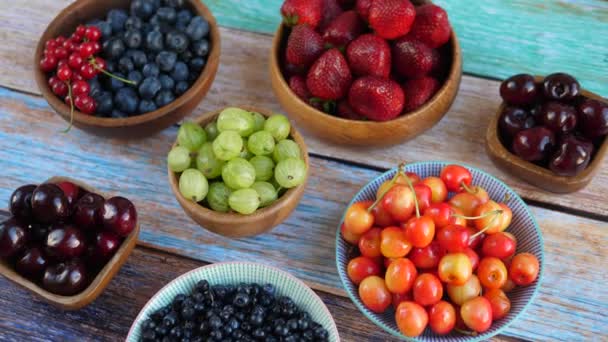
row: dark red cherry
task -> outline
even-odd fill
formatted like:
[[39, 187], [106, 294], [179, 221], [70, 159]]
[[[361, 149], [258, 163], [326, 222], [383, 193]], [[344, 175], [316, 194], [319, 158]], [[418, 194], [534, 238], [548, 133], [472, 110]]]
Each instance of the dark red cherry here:
[[102, 211], [104, 203], [104, 198], [98, 194], [92, 193], [87, 193], [77, 201], [73, 217], [74, 223], [80, 228], [84, 230], [94, 229], [102, 225]]
[[567, 101], [575, 99], [580, 93], [580, 84], [573, 76], [563, 73], [554, 73], [544, 78], [542, 85], [543, 89], [543, 93], [546, 99], [551, 100], [556, 100]]
[[548, 167], [555, 173], [562, 176], [575, 176], [584, 170], [590, 162], [594, 147], [591, 142], [583, 138], [576, 137], [571, 134], [560, 139], [557, 150], [551, 159]]
[[505, 107], [501, 115], [499, 122], [499, 128], [502, 133], [503, 137], [511, 139], [520, 131], [526, 129], [534, 127], [535, 121], [533, 117], [525, 110], [521, 108], [515, 107]]
[[52, 223], [65, 220], [69, 215], [69, 206], [68, 201], [63, 192], [56, 184], [45, 183], [38, 186], [34, 191], [32, 195], [32, 213], [37, 220], [42, 223]]
[[47, 258], [40, 247], [32, 247], [24, 252], [24, 254], [17, 260], [16, 264], [16, 268], [17, 272], [26, 277], [31, 279], [36, 280], [42, 275], [46, 267], [48, 262]]
[[47, 237], [45, 246], [46, 248], [46, 252], [51, 256], [59, 260], [67, 260], [82, 255], [86, 248], [85, 237], [81, 231], [72, 226], [66, 225], [58, 225], [53, 226]]
[[137, 213], [134, 205], [128, 199], [121, 197], [114, 197], [105, 201], [102, 211], [102, 216], [104, 228], [109, 231], [113, 232], [122, 237], [125, 237], [131, 233], [135, 227], [137, 222]]
[[27, 227], [16, 219], [14, 217], [0, 223], [0, 258], [8, 258], [17, 254], [23, 250], [28, 240], [28, 236]]
[[540, 117], [544, 125], [555, 133], [567, 133], [573, 131], [577, 123], [576, 109], [572, 106], [555, 101], [551, 101], [545, 103], [542, 107], [540, 113]]
[[555, 137], [553, 132], [545, 127], [540, 126], [521, 131], [516, 135], [513, 141], [512, 149], [514, 153], [523, 159], [529, 161], [541, 161], [547, 159], [555, 144]]
[[519, 74], [513, 76], [502, 82], [500, 89], [500, 94], [504, 101], [513, 105], [529, 105], [535, 102], [537, 98], [537, 88], [534, 77], [532, 75], [524, 74]]
[[117, 235], [112, 232], [100, 232], [95, 235], [94, 244], [89, 257], [93, 263], [98, 264], [102, 264], [106, 262], [111, 258], [112, 258], [121, 245], [121, 238]]
[[79, 193], [80, 189], [77, 185], [73, 183], [68, 181], [63, 181], [65, 182], [60, 182], [56, 184], [63, 192], [71, 208], [72, 207], [73, 207], [79, 197]]
[[50, 226], [46, 224], [32, 223], [28, 225], [28, 227], [29, 237], [30, 241], [44, 244], [46, 241], [46, 239], [50, 229]]
[[30, 220], [32, 215], [32, 208], [31, 201], [32, 195], [35, 189], [36, 189], [36, 185], [26, 185], [18, 188], [14, 191], [10, 198], [9, 204], [9, 208], [12, 215], [20, 219], [25, 220]]
[[59, 263], [48, 267], [46, 269], [43, 276], [43, 287], [50, 292], [61, 295], [67, 296], [74, 295], [84, 290], [87, 284], [87, 275], [86, 268], [83, 263], [77, 260], [71, 260], [73, 261]]
[[608, 134], [608, 104], [596, 100], [586, 99], [579, 105], [578, 109], [581, 129], [587, 138], [594, 139]]

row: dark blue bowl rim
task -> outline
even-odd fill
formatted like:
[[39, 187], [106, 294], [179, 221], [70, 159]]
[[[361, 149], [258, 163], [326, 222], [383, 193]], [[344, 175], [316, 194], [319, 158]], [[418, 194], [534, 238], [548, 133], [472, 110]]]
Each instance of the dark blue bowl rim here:
[[[511, 199], [520, 202], [525, 211], [525, 214], [531, 218], [537, 235], [539, 239], [540, 249], [540, 269], [539, 276], [535, 285], [530, 299], [518, 313], [508, 319], [508, 321], [506, 316], [500, 323], [503, 325], [491, 333], [483, 333], [476, 336], [471, 336], [461, 335], [469, 342], [477, 342], [486, 340], [494, 336], [501, 334], [515, 321], [521, 317], [535, 300], [539, 292], [544, 276], [544, 241], [542, 233], [535, 217], [531, 212], [528, 206], [519, 195], [510, 187], [502, 181], [494, 176], [478, 168], [459, 162], [437, 161], [425, 161], [405, 164], [404, 169], [406, 170], [411, 167], [422, 166], [430, 164], [439, 164], [443, 166], [454, 164], [460, 165], [470, 170], [474, 170], [484, 176], [489, 178], [515, 194]], [[342, 238], [340, 228], [344, 220], [346, 209], [342, 216], [336, 232], [336, 252], [335, 256], [338, 273], [343, 287], [351, 300], [363, 314], [375, 324], [379, 326], [384, 330], [394, 336], [406, 341], [420, 342], [420, 339], [407, 337], [387, 326], [384, 323], [377, 319], [376, 314], [368, 315], [360, 300], [357, 295], [353, 293], [344, 285], [351, 281], [345, 272], [343, 272], [339, 261], [339, 244]], [[387, 175], [392, 175], [398, 171], [398, 167], [389, 170], [377, 176], [365, 184], [353, 197], [346, 208], [349, 208], [370, 184]], [[436, 334], [435, 339], [444, 339], [449, 342], [450, 337], [443, 337]]]

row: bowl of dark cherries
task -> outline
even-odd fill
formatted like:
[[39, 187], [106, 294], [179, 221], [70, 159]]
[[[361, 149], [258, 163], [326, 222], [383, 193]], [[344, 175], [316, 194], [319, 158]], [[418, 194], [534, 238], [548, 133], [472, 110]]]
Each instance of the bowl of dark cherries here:
[[532, 184], [549, 191], [559, 193], [566, 193], [576, 191], [587, 185], [598, 171], [608, 151], [608, 101], [598, 95], [582, 89], [577, 79], [565, 73], [556, 73], [544, 77], [521, 74], [510, 77], [501, 84], [500, 92], [503, 102], [488, 128], [486, 136], [486, 145], [488, 154], [496, 165]]
[[61, 177], [53, 177], [43, 184], [37, 185], [25, 185], [16, 189], [10, 197], [9, 209], [12, 216], [0, 224], [0, 274], [29, 290], [54, 305], [69, 310], [78, 309], [89, 304], [101, 293], [128, 257], [135, 245], [139, 231], [136, 209], [132, 202], [123, 197], [112, 197], [104, 196], [76, 181]]

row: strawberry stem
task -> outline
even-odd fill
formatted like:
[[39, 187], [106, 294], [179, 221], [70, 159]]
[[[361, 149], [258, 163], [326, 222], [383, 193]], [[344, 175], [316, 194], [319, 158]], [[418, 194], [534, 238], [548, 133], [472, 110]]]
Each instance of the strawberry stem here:
[[61, 132], [63, 133], [68, 133], [71, 129], [73, 125], [74, 109], [74, 104], [72, 91], [71, 86], [69, 81], [66, 81], [66, 82], [68, 89], [68, 96], [70, 104], [70, 121], [69, 125], [66, 129]]

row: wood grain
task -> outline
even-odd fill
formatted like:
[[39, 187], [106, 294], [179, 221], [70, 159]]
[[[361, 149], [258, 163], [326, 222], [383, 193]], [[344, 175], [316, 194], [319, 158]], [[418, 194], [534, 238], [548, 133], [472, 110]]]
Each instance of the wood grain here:
[[[145, 139], [137, 143], [102, 139], [74, 129], [68, 136], [58, 133], [63, 126], [63, 121], [49, 119], [54, 117], [40, 98], [0, 90], [0, 141], [9, 143], [0, 152], [4, 174], [0, 181], [0, 198], [7, 199], [13, 189], [22, 184], [44, 180], [59, 169], [103, 191], [116, 191], [131, 199], [139, 210], [141, 221], [140, 243], [146, 245], [208, 262], [252, 260], [282, 268], [298, 276], [316, 289], [344, 296], [335, 270], [334, 247], [336, 226], [350, 198], [368, 181], [380, 173], [367, 168], [352, 166], [315, 157], [311, 158], [309, 183], [302, 201], [288, 220], [270, 233], [247, 239], [232, 240], [204, 231], [186, 216], [176, 202], [165, 180], [165, 157], [176, 133], [176, 128], [169, 129], [154, 138]], [[507, 335], [534, 340], [541, 339], [588, 340], [607, 333], [608, 316], [596, 314], [608, 310], [608, 289], [603, 284], [608, 256], [608, 250], [602, 247], [608, 243], [608, 230], [605, 223], [538, 208], [531, 208], [544, 233], [547, 271], [540, 296], [527, 313], [507, 331]]]
[[[488, 0], [477, 2], [473, 7], [468, 2], [444, 0], [436, 0], [435, 3], [445, 8], [461, 42], [464, 55], [464, 70], [469, 73], [496, 78], [506, 78], [516, 73], [546, 74], [559, 71], [569, 72], [577, 76], [584, 86], [608, 97], [608, 12], [608, 2], [600, 0], [556, 0], [548, 1], [526, 0], [509, 1], [499, 0]], [[281, 20], [279, 9], [284, 0], [254, 0], [250, 1], [228, 0], [204, 0], [217, 17], [220, 25], [250, 31], [273, 34]]]
[[[303, 133], [311, 153], [385, 169], [393, 167], [403, 161], [445, 160], [464, 161], [492, 173], [514, 188], [526, 199], [597, 215], [608, 219], [608, 208], [602, 195], [608, 192], [608, 161], [604, 160], [597, 175], [587, 188], [575, 193], [559, 196], [539, 189], [498, 170], [487, 156], [484, 148], [486, 128], [500, 104], [498, 93], [499, 82], [465, 76], [455, 102], [446, 116], [433, 128], [412, 141], [389, 148], [369, 148], [334, 146], [319, 140], [307, 132]], [[282, 111], [272, 91], [268, 73], [268, 57], [272, 43], [272, 37], [263, 35], [221, 28], [220, 32], [223, 41], [220, 67], [215, 81], [205, 99], [189, 117], [193, 118], [201, 113], [219, 109], [235, 103], [252, 105], [273, 110]], [[23, 57], [31, 55], [39, 36], [53, 16], [70, 1], [59, 0], [50, 2], [42, 2], [37, 6], [25, 6], [21, 9], [13, 4], [4, 6], [8, 10], [0, 12], [0, 21], [8, 23], [0, 29], [0, 37], [5, 38], [7, 43], [0, 45], [0, 85], [38, 95], [32, 75], [31, 62]], [[154, 139], [143, 140], [155, 147], [163, 146]], [[47, 106], [43, 101], [33, 100], [35, 106]], [[4, 91], [3, 96], [13, 97], [14, 93]], [[58, 121], [51, 114], [47, 120]], [[165, 136], [166, 131], [156, 137]]]

